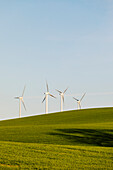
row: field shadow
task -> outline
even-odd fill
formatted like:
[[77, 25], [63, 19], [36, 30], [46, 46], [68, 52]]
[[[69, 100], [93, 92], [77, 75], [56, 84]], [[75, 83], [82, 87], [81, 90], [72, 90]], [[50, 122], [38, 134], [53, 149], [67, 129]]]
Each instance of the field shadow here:
[[67, 139], [69, 143], [72, 144], [88, 145], [97, 146], [109, 147], [113, 147], [113, 130], [102, 130], [86, 129], [57, 129], [55, 133], [49, 133], [49, 135], [57, 135], [57, 136], [65, 138], [66, 141]]

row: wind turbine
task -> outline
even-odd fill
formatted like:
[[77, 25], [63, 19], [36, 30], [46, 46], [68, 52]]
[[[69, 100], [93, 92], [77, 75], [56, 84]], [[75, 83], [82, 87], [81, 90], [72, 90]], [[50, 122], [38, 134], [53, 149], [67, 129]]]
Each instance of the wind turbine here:
[[74, 96], [73, 99], [75, 99], [77, 101], [78, 105], [78, 109], [81, 109], [81, 102], [84, 97], [86, 93], [84, 93], [80, 100], [75, 98]]
[[23, 91], [22, 96], [16, 97], [15, 98], [15, 99], [19, 99], [19, 117], [21, 117], [21, 101], [23, 105], [25, 110], [26, 110], [26, 107], [24, 103], [23, 97], [25, 90], [26, 86], [25, 85]]
[[45, 95], [45, 96], [42, 102], [42, 104], [45, 100], [45, 112], [47, 115], [48, 111], [48, 95], [54, 98], [56, 98], [56, 97], [49, 93], [48, 83], [46, 81], [47, 92], [43, 94]]
[[61, 98], [61, 103], [60, 108], [61, 106], [61, 113], [63, 111], [63, 107], [64, 99], [64, 95], [68, 88], [63, 91], [65, 92], [62, 92], [56, 89], [57, 93], [58, 91]]

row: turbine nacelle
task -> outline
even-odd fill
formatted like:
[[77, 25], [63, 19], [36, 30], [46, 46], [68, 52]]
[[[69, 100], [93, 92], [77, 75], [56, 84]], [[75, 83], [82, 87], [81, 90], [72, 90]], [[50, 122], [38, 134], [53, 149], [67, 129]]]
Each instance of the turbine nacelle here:
[[50, 93], [49, 92], [45, 92], [44, 95], [49, 95]]
[[80, 100], [78, 100], [77, 103], [80, 104]]

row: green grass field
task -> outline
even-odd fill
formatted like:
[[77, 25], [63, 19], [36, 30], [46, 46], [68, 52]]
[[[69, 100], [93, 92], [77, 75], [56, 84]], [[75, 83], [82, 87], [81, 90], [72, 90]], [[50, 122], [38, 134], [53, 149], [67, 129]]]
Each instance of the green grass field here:
[[91, 109], [75, 111], [70, 111], [59, 113], [55, 113], [46, 115], [34, 116], [25, 118], [17, 119], [2, 121], [0, 123], [0, 169], [113, 169], [113, 108], [104, 108], [102, 109]]

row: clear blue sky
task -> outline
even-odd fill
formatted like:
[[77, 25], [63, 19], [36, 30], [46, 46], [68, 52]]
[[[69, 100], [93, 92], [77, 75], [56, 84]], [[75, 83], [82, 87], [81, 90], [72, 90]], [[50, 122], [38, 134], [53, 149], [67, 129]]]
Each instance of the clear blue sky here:
[[48, 81], [50, 92], [57, 96], [57, 100], [49, 98], [49, 112], [59, 111], [60, 99], [55, 89], [64, 90], [69, 85], [69, 89], [66, 94], [65, 99], [65, 103], [64, 110], [75, 109], [77, 106], [76, 102], [72, 99], [73, 96], [80, 98], [83, 93], [88, 92], [82, 103], [83, 108], [105, 106], [113, 106], [113, 0], [9, 0], [0, 0], [0, 119], [4, 119], [18, 117], [18, 101], [13, 99], [16, 96], [21, 95], [24, 85], [26, 84], [26, 89], [24, 99], [27, 109], [26, 113], [22, 107], [22, 116], [44, 113], [45, 106], [41, 102], [43, 98], [43, 94], [46, 90], [45, 81]]

